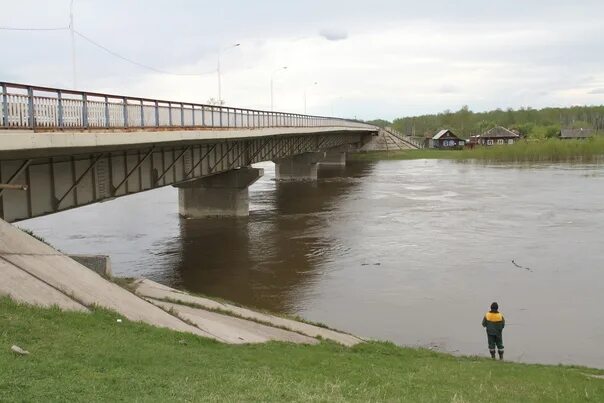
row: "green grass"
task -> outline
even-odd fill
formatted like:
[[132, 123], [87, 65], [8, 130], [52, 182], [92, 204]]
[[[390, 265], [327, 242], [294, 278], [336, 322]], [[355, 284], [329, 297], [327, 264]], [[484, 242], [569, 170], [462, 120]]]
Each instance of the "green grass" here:
[[36, 234], [32, 231], [28, 229], [22, 228], [19, 227], [19, 229], [27, 234], [40, 241], [49, 246], [54, 247], [44, 238]]
[[390, 160], [401, 160], [424, 159], [459, 159], [461, 151], [459, 150], [418, 149], [417, 149], [415, 150], [404, 150], [382, 151], [369, 151], [349, 154], [348, 159], [354, 161], [367, 161]]
[[[60, 312], [56, 309], [47, 310], [18, 305], [5, 298], [0, 300], [0, 401], [329, 401], [510, 401], [604, 401], [604, 380], [589, 378], [584, 373], [599, 373], [594, 370], [572, 367], [532, 365], [495, 362], [482, 358], [456, 357], [420, 349], [400, 348], [388, 343], [366, 343], [350, 349], [324, 342], [316, 346], [304, 346], [280, 343], [234, 346], [129, 321], [116, 323], [117, 314], [101, 310], [89, 314]], [[29, 356], [16, 356], [8, 350], [13, 343], [31, 352]]]
[[563, 140], [553, 139], [537, 141], [522, 141], [512, 145], [500, 145], [488, 147], [478, 147], [473, 149], [453, 150], [424, 149], [416, 150], [388, 151], [360, 153], [351, 155], [353, 160], [367, 160], [372, 161], [379, 160], [432, 159], [480, 160], [498, 162], [599, 162], [604, 160], [604, 136], [598, 136], [588, 140]]

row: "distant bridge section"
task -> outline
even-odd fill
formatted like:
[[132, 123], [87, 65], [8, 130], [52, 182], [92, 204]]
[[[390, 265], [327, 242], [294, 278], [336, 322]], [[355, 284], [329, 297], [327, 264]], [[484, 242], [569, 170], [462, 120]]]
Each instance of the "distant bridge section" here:
[[10, 222], [35, 217], [168, 185], [179, 186], [181, 215], [199, 217], [210, 215], [247, 215], [247, 187], [263, 173], [250, 167], [253, 163], [269, 160], [276, 161], [278, 180], [315, 179], [317, 163], [345, 163], [345, 151], [360, 147], [377, 134], [377, 128], [360, 122], [336, 118], [159, 100], [32, 86], [0, 82], [0, 218]]

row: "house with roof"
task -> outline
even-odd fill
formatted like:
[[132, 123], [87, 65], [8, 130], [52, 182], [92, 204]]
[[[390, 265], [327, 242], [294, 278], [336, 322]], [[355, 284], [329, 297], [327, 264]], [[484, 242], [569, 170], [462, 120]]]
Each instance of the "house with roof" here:
[[516, 143], [521, 137], [519, 134], [501, 126], [497, 126], [477, 136], [472, 136], [475, 143], [483, 146], [500, 145], [508, 144], [509, 145]]
[[465, 146], [465, 141], [457, 136], [450, 130], [446, 129], [441, 130], [433, 136], [427, 139], [427, 147], [432, 148], [457, 148]]
[[589, 128], [580, 128], [576, 129], [562, 129], [558, 137], [563, 140], [572, 139], [586, 139], [592, 137], [594, 134], [593, 129]]

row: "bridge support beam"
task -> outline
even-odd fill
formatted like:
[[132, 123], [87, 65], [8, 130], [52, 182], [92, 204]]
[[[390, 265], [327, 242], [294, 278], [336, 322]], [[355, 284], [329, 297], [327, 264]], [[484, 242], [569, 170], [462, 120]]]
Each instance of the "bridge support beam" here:
[[176, 185], [179, 190], [179, 212], [181, 216], [188, 218], [201, 218], [221, 216], [226, 217], [249, 216], [249, 199], [248, 188], [263, 175], [263, 169], [246, 167], [199, 179], [194, 181]]
[[310, 152], [279, 159], [274, 161], [275, 165], [275, 175], [277, 180], [284, 181], [309, 180], [317, 180], [318, 163], [323, 160], [325, 153], [323, 152]]

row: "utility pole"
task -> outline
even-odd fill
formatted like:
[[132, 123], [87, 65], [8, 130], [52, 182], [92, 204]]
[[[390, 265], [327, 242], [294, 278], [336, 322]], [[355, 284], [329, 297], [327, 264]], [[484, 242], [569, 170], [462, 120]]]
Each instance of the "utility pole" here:
[[217, 59], [217, 68], [218, 90], [218, 105], [223, 105], [224, 101], [222, 100], [221, 83], [221, 56], [222, 52], [226, 51], [233, 48], [238, 47], [240, 46], [240, 42], [230, 46], [226, 48], [220, 49], [219, 48]]
[[271, 111], [275, 110], [274, 109], [274, 90], [273, 92], [274, 84], [273, 86], [274, 77], [275, 73], [281, 70], [285, 70], [288, 68], [286, 65], [275, 70], [271, 73], [270, 86], [271, 106]]
[[77, 84], [76, 61], [76, 57], [75, 38], [74, 25], [73, 8], [73, 4], [74, 0], [71, 0], [70, 5], [70, 21], [69, 26], [71, 38], [72, 62], [72, 69], [73, 89], [77, 89]]
[[[310, 86], [306, 86], [304, 92], [304, 113], [306, 116], [307, 112], [307, 95], [308, 87]], [[311, 86], [317, 85], [318, 83], [319, 82], [314, 82]]]

